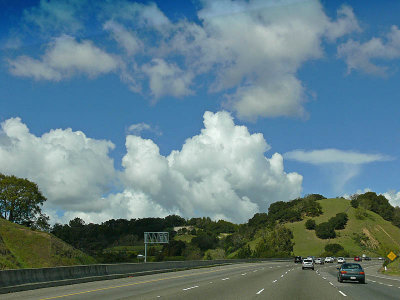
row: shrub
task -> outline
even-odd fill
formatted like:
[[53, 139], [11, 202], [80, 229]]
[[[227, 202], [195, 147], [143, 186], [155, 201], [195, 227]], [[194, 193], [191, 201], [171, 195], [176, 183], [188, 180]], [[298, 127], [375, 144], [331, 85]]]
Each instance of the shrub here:
[[318, 238], [324, 239], [335, 238], [336, 236], [336, 234], [332, 225], [328, 222], [324, 222], [316, 226], [315, 231]]
[[350, 202], [352, 207], [354, 208], [358, 208], [359, 206], [359, 201], [356, 199], [352, 199]]
[[315, 220], [311, 219], [310, 219], [306, 221], [305, 225], [306, 229], [310, 230], [314, 230], [316, 228], [316, 224]]
[[348, 218], [347, 214], [343, 212], [344, 213], [339, 213], [334, 217], [330, 218], [328, 222], [332, 225], [333, 228], [337, 230], [344, 229], [347, 223], [348, 219]]

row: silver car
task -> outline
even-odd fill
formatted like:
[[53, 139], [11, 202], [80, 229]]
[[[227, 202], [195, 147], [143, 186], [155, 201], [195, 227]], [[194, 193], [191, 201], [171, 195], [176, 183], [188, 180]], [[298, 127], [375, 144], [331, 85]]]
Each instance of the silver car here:
[[310, 269], [314, 270], [314, 262], [312, 258], [305, 258], [307, 259], [303, 259], [302, 266], [303, 271], [305, 269]]

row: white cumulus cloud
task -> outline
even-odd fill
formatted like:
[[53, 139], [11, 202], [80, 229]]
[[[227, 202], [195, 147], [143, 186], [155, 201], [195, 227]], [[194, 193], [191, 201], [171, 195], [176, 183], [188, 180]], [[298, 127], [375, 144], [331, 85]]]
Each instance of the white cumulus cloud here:
[[80, 42], [69, 36], [63, 35], [56, 39], [48, 47], [45, 54], [38, 60], [25, 56], [20, 56], [15, 59], [9, 61], [10, 72], [16, 76], [31, 77], [37, 80], [49, 80], [58, 81], [76, 74], [85, 74], [90, 77], [95, 77], [101, 74], [108, 73], [116, 70], [118, 66], [118, 61], [116, 58], [97, 47], [90, 41], [85, 40]]
[[269, 157], [264, 156], [270, 148], [261, 133], [250, 134], [246, 127], [235, 125], [232, 116], [227, 112], [222, 111], [217, 113], [205, 112], [204, 117], [204, 127], [199, 134], [186, 140], [181, 149], [173, 151], [167, 156], [161, 155], [158, 147], [152, 140], [129, 134], [126, 139], [126, 154], [122, 160], [122, 172], [116, 171], [109, 152], [115, 147], [110, 141], [91, 139], [82, 132], [69, 129], [59, 129], [51, 130], [39, 137], [29, 132], [28, 127], [18, 118], [9, 119], [1, 123], [0, 140], [0, 172], [26, 178], [37, 183], [47, 199], [44, 210], [52, 216], [52, 221], [66, 222], [75, 217], [80, 217], [89, 222], [99, 222], [114, 218], [132, 218], [178, 214], [184, 217], [209, 216], [215, 219], [222, 218], [237, 222], [245, 222], [257, 212], [266, 210], [271, 203], [277, 201], [286, 201], [300, 196], [303, 177], [296, 173], [285, 173], [282, 155], [276, 153]]
[[[30, 10], [25, 20], [37, 20], [35, 24], [44, 28], [52, 27], [50, 32], [57, 32], [59, 37], [39, 60], [26, 55], [9, 60], [11, 74], [15, 75], [57, 81], [82, 73], [92, 77], [115, 70], [133, 92], [141, 93], [145, 91], [154, 100], [164, 97], [183, 97], [191, 95], [204, 88], [210, 93], [219, 93], [222, 106], [236, 113], [240, 119], [255, 120], [260, 117], [277, 117], [281, 116], [302, 117], [308, 116], [303, 104], [307, 101], [307, 91], [298, 75], [298, 71], [305, 62], [321, 58], [324, 54], [322, 44], [327, 41], [332, 42], [345, 35], [360, 30], [356, 16], [350, 6], [341, 6], [337, 12], [337, 18], [332, 20], [325, 14], [323, 7], [319, 1], [287, 0], [283, 1], [245, 0], [203, 0], [198, 7], [196, 22], [182, 18], [169, 19], [163, 11], [154, 3], [145, 4], [122, 0], [103, 2], [95, 6], [90, 6], [71, 0], [59, 5], [42, 0], [37, 7]], [[64, 28], [67, 21], [80, 20], [75, 31], [83, 31], [86, 27], [101, 26], [100, 30], [109, 31], [111, 38], [106, 47], [114, 49], [115, 55], [110, 55], [87, 40], [79, 42], [62, 34], [72, 32]], [[92, 24], [82, 16], [91, 14], [99, 16]]]
[[396, 26], [392, 26], [390, 32], [383, 38], [374, 37], [367, 42], [361, 43], [358, 41], [350, 40], [338, 46], [338, 56], [346, 61], [348, 68], [348, 74], [353, 70], [359, 70], [369, 74], [378, 75], [386, 75], [389, 68], [387, 65], [377, 63], [376, 61], [388, 61], [400, 58], [400, 29]]
[[125, 185], [133, 189], [139, 190], [150, 197], [148, 198], [166, 210], [178, 211], [181, 215], [189, 217], [196, 216], [209, 216], [213, 218], [223, 217], [236, 222], [243, 222], [259, 211], [265, 211], [272, 202], [280, 200], [287, 200], [299, 197], [301, 190], [302, 176], [296, 173], [285, 174], [283, 166], [283, 159], [281, 155], [275, 152], [270, 159], [263, 155], [270, 148], [261, 134], [250, 134], [246, 127], [235, 125], [229, 113], [225, 112], [212, 113], [207, 111], [204, 115], [204, 127], [200, 134], [187, 140], [180, 151], [173, 151], [167, 156], [160, 155], [159, 148], [153, 141], [136, 136], [128, 136], [126, 141], [127, 153], [123, 159]]
[[101, 199], [103, 194], [108, 193], [116, 176], [112, 160], [109, 156], [109, 152], [115, 147], [111, 142], [103, 140], [96, 140], [89, 138], [82, 132], [69, 129], [60, 129], [52, 130], [38, 137], [29, 132], [28, 127], [18, 118], [13, 118], [1, 123], [0, 135], [0, 172], [30, 179], [38, 184], [44, 194], [47, 198], [46, 207], [67, 211], [96, 212], [102, 212], [105, 206], [105, 201]]
[[395, 190], [391, 190], [383, 194], [389, 201], [392, 206], [400, 206], [400, 191], [396, 192]]

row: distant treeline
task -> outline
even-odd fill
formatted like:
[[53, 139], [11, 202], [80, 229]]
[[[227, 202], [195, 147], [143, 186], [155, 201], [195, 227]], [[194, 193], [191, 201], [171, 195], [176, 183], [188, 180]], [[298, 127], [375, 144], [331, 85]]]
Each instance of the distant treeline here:
[[[157, 261], [172, 256], [184, 259], [220, 258], [232, 255], [239, 258], [246, 257], [258, 257], [291, 256], [293, 249], [292, 232], [280, 224], [286, 222], [293, 222], [301, 220], [306, 216], [318, 216], [323, 212], [317, 200], [324, 199], [323, 195], [313, 194], [287, 202], [279, 201], [272, 204], [267, 213], [257, 213], [245, 224], [235, 224], [224, 220], [214, 221], [208, 217], [185, 219], [176, 215], [171, 215], [164, 218], [123, 219], [111, 220], [98, 224], [86, 224], [81, 218], [75, 218], [65, 225], [55, 224], [50, 232], [66, 242], [104, 262], [110, 262], [123, 261], [130, 258], [121, 254], [117, 257], [113, 257], [109, 252], [104, 252], [106, 248], [122, 246], [143, 246], [143, 236], [145, 231], [170, 231], [170, 244], [163, 246], [162, 250], [155, 253], [153, 248], [151, 255], [157, 255]], [[177, 234], [189, 234], [193, 238], [188, 242], [174, 241], [173, 237]], [[253, 252], [248, 246], [248, 242], [254, 239], [256, 234], [260, 234], [262, 238]], [[184, 225], [186, 227], [176, 232], [172, 228]]]

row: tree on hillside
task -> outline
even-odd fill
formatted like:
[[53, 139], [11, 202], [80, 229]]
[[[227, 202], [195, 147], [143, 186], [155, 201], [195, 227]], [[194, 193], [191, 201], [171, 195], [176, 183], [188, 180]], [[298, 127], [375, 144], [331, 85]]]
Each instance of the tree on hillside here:
[[336, 236], [336, 232], [335, 234], [334, 228], [332, 224], [328, 222], [324, 222], [316, 226], [315, 230], [317, 237], [324, 239], [335, 238]]
[[41, 207], [46, 200], [35, 183], [28, 180], [11, 175], [12, 176], [5, 175], [0, 173], [0, 215], [4, 218], [12, 222], [30, 227], [42, 229], [49, 229], [48, 220], [49, 218], [42, 213]]
[[386, 220], [390, 221], [393, 219], [394, 209], [394, 208], [389, 202], [383, 195], [378, 195], [374, 192], [368, 192], [357, 196], [357, 198], [356, 198], [360, 205], [364, 207], [365, 209], [370, 210], [378, 214]]
[[316, 224], [315, 220], [311, 219], [310, 219], [306, 221], [305, 225], [306, 229], [310, 230], [314, 230], [316, 228]]

